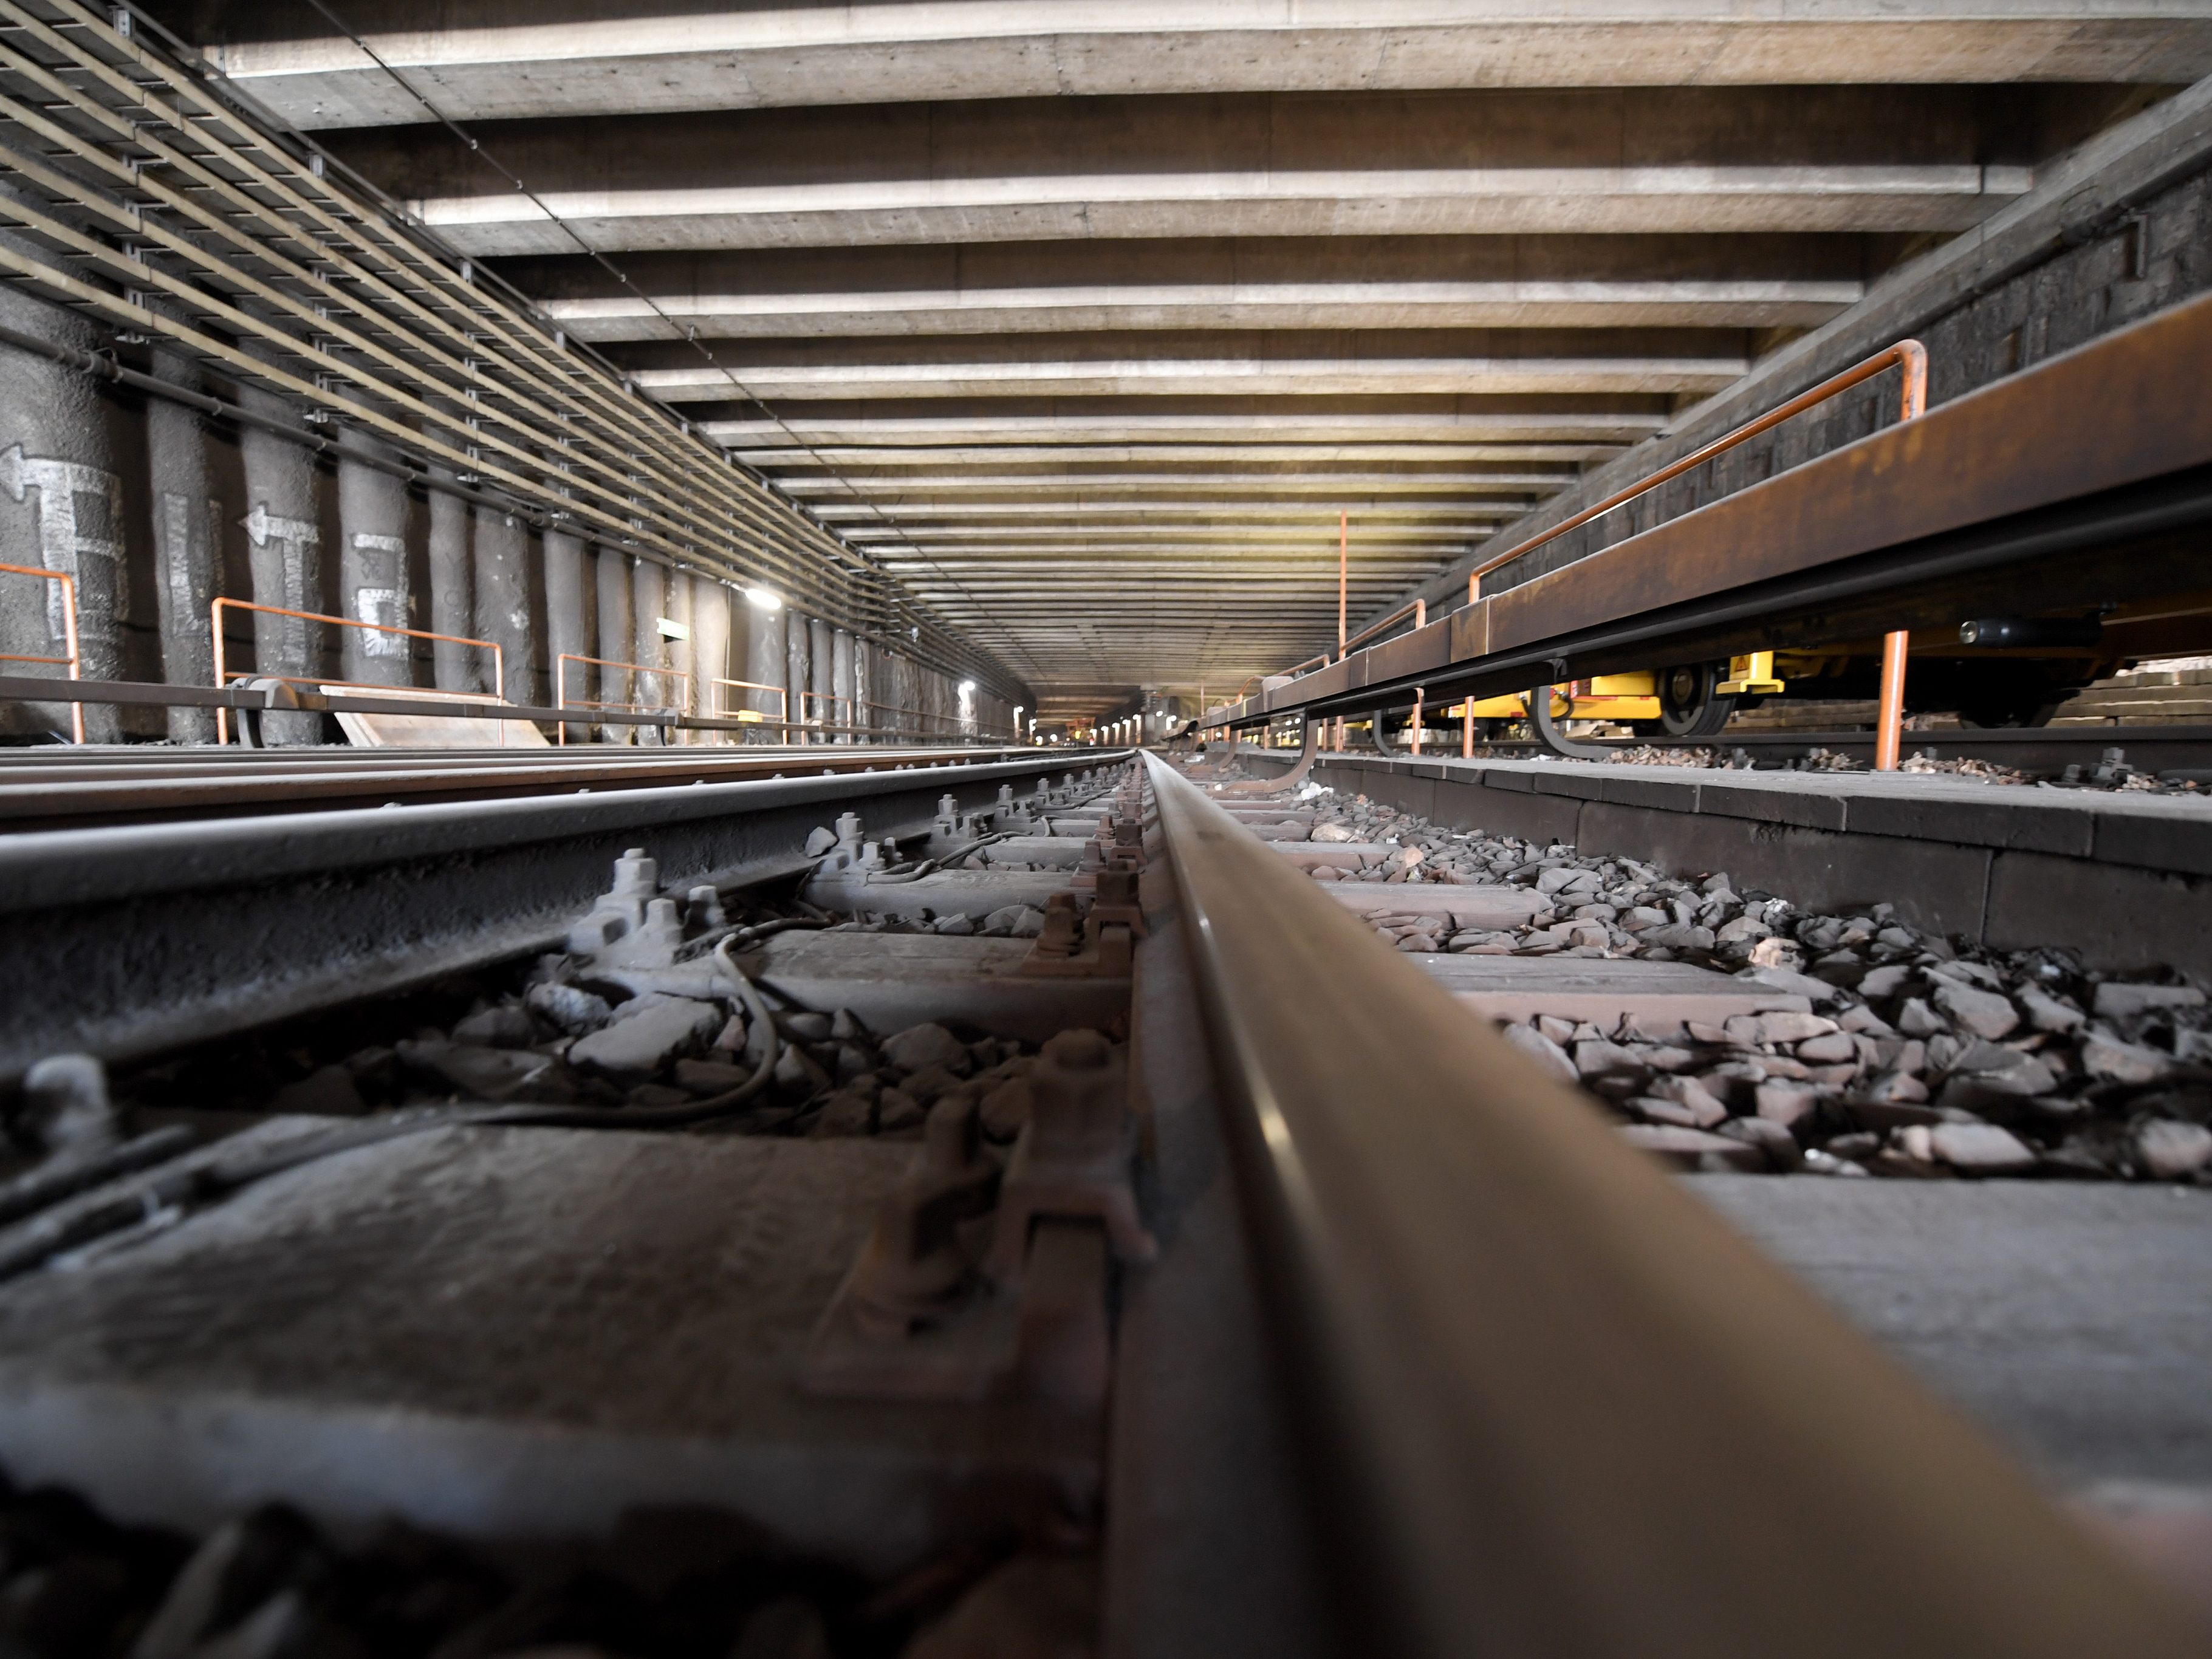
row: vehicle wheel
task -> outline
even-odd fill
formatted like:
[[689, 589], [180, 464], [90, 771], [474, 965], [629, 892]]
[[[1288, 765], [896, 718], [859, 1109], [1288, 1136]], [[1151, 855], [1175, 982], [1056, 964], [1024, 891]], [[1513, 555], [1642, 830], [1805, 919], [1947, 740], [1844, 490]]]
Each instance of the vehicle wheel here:
[[1715, 689], [1725, 673], [1725, 664], [1706, 663], [1680, 665], [1663, 670], [1658, 677], [1661, 717], [1657, 723], [1663, 735], [1679, 739], [1702, 738], [1719, 735], [1735, 707], [1735, 698], [1719, 695]]

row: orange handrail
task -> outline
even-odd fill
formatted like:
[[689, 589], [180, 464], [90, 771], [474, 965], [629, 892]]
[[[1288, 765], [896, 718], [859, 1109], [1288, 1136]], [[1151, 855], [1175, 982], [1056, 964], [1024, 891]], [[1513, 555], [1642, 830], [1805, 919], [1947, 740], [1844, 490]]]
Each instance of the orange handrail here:
[[[69, 679], [81, 679], [81, 657], [74, 592], [74, 579], [69, 573], [33, 567], [0, 563], [0, 572], [27, 574], [61, 583], [64, 599], [64, 635], [68, 655], [59, 658], [14, 653], [0, 653], [0, 660], [17, 660], [51, 665], [67, 664]], [[82, 704], [71, 704], [72, 742], [80, 747], [85, 741]]]
[[[307, 612], [219, 596], [211, 602], [210, 613], [215, 685], [221, 690], [227, 683], [226, 654], [222, 616], [226, 608], [278, 616], [410, 637], [483, 647], [493, 652], [495, 675], [492, 699], [503, 702], [503, 653], [497, 642], [388, 624], [378, 624], [348, 617]], [[325, 677], [255, 672], [258, 678], [298, 684], [343, 684], [367, 690], [398, 689], [359, 683], [332, 681]], [[227, 710], [217, 708], [218, 744], [228, 743]]]
[[[789, 695], [787, 688], [781, 685], [716, 678], [708, 680], [709, 687], [727, 687], [771, 693], [779, 698], [778, 714], [774, 723], [763, 719], [761, 724], [774, 724], [778, 726], [780, 737], [787, 737], [789, 724]], [[717, 699], [716, 711], [719, 717], [742, 719], [744, 714], [759, 713], [755, 710], [733, 710], [722, 707]]]
[[1478, 566], [1469, 573], [1469, 603], [1479, 599], [1481, 576], [1606, 514], [1746, 441], [1896, 365], [1905, 370], [1899, 419], [1911, 419], [1924, 410], [1928, 353], [1917, 338], [1899, 342], [1661, 469], [1636, 483]]
[[[580, 709], [606, 708], [635, 709], [648, 706], [634, 702], [578, 701], [571, 704], [565, 696], [565, 665], [571, 661], [622, 669], [685, 681], [687, 690], [682, 704], [660, 702], [649, 706], [680, 714], [690, 702], [689, 684], [692, 676], [687, 672], [644, 665], [592, 658], [581, 653], [564, 653], [556, 657], [556, 708], [563, 712], [571, 706]], [[566, 721], [557, 726], [556, 742], [565, 747]]]
[[1349, 639], [1340, 651], [1340, 658], [1411, 616], [1417, 629], [1425, 625], [1425, 599], [1417, 599], [1387, 615]]

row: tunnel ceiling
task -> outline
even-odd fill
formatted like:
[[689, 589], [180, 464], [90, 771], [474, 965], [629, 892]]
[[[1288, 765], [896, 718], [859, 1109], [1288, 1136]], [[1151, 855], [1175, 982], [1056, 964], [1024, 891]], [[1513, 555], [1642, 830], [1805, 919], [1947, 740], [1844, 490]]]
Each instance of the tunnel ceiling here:
[[1344, 515], [1352, 624], [1741, 374], [1764, 351], [1846, 308], [1899, 259], [1972, 227], [2028, 189], [2039, 164], [2212, 65], [2212, 9], [2194, 0], [2081, 5], [2041, 0], [1821, 0], [1789, 7], [1719, 0], [1346, 0], [1090, 3], [1032, 0], [764, 7], [497, 0], [207, 0], [161, 14], [242, 87], [404, 201], [460, 252], [488, 264], [900, 578], [1039, 690], [1048, 715], [1112, 713], [1139, 687], [1219, 693], [1335, 644], [1340, 514]]

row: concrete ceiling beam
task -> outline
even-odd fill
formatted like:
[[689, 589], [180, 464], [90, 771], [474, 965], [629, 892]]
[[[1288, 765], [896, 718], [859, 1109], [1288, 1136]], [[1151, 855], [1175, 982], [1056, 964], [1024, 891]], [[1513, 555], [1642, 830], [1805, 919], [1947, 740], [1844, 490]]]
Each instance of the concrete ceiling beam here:
[[867, 514], [874, 505], [895, 513], [927, 507], [1043, 510], [1020, 505], [1040, 498], [1067, 506], [1091, 501], [1177, 504], [1183, 496], [1241, 491], [1264, 492], [1265, 499], [1326, 497], [1314, 509], [1333, 512], [1382, 496], [1443, 493], [1528, 496], [1560, 489], [1578, 480], [1579, 472], [1426, 471], [1395, 472], [1377, 469], [1339, 469], [1317, 476], [1274, 471], [1114, 473], [963, 474], [951, 471], [858, 477], [817, 475], [780, 477], [779, 489], [788, 496], [810, 500], [818, 514]]
[[[1816, 7], [1748, 8], [1724, 0], [1561, 7], [1547, 0], [1474, 0], [1445, 9], [1419, 0], [1127, 0], [1106, 9], [1069, 0], [933, 0], [853, 7], [665, 5], [659, 17], [563, 18], [502, 0], [353, 5], [347, 11], [371, 49], [468, 120], [921, 100], [1304, 89], [1412, 90], [1434, 88], [1888, 82], [2129, 81], [2212, 73], [2212, 27], [2194, 8], [2146, 2], [2085, 9], [2033, 0], [1982, 4], [1974, 0], [1831, 0]], [[298, 27], [305, 13], [270, 7], [269, 16], [232, 20], [212, 56], [225, 72], [301, 127], [379, 125], [420, 119], [414, 101], [349, 40]]]
[[1625, 445], [1648, 437], [1668, 423], [1668, 410], [1491, 413], [1445, 409], [1366, 413], [1278, 407], [1209, 415], [1126, 410], [1094, 414], [1073, 410], [995, 414], [975, 411], [935, 416], [912, 413], [848, 414], [790, 406], [772, 419], [694, 416], [694, 425], [718, 443], [758, 449], [777, 440], [801, 456], [805, 440], [860, 446], [879, 437], [893, 443], [988, 444], [995, 437], [1032, 441], [1049, 434], [1085, 443], [1136, 444], [1163, 441], [1235, 444], [1255, 440], [1339, 447], [1348, 440], [1392, 442], [1512, 441]]
[[504, 272], [574, 336], [599, 343], [683, 337], [686, 329], [717, 337], [1045, 332], [1104, 329], [1674, 326], [1811, 327], [1862, 295], [1868, 277], [1894, 261], [1898, 239], [1856, 235], [1485, 236], [1019, 242], [638, 253], [624, 259], [622, 281], [583, 256], [510, 261]]
[[[1320, 442], [1267, 444], [1195, 443], [1087, 445], [1073, 442], [1054, 445], [957, 445], [913, 447], [824, 443], [807, 451], [765, 448], [732, 451], [735, 459], [749, 465], [775, 465], [782, 487], [840, 477], [858, 481], [899, 477], [943, 476], [939, 470], [949, 465], [1013, 465], [1120, 467], [1177, 464], [1247, 465], [1292, 478], [1320, 467], [1356, 472], [1403, 465], [1563, 463], [1580, 467], [1620, 453], [1617, 446], [1606, 444]], [[817, 466], [837, 469], [835, 474], [811, 471]]]
[[779, 185], [539, 191], [544, 207], [514, 191], [411, 198], [405, 207], [460, 252], [481, 258], [572, 252], [578, 234], [600, 251], [680, 250], [1066, 237], [1153, 238], [1224, 233], [1242, 235], [1717, 233], [1966, 230], [2028, 190], [2033, 175], [2028, 167], [1954, 163], [1876, 165], [1436, 169], [1418, 173], [1334, 168], [1307, 173], [1070, 175], [1048, 179], [888, 180], [849, 185]]
[[776, 337], [802, 331], [812, 337], [1038, 333], [1088, 331], [1654, 327], [1806, 328], [1819, 325], [1863, 296], [1865, 285], [1855, 280], [1823, 281], [1472, 283], [1254, 285], [1231, 294], [1159, 286], [911, 292], [856, 295], [689, 294], [548, 302], [544, 311], [575, 337], [601, 344], [685, 337], [685, 331], [720, 338]]
[[1286, 521], [1334, 526], [1340, 512], [1353, 512], [1369, 526], [1470, 515], [1509, 520], [1522, 515], [1534, 494], [1518, 491], [1514, 500], [1478, 501], [1458, 499], [1364, 500], [1348, 502], [1285, 502], [1263, 497], [1239, 499], [1088, 499], [1020, 502], [876, 503], [817, 506], [812, 510], [823, 523], [850, 524], [856, 539], [901, 533], [892, 526], [949, 520], [981, 524], [995, 520], [1051, 520], [1109, 523], [1134, 518], [1150, 524]]
[[1960, 230], [2025, 191], [2036, 163], [2102, 125], [2123, 96], [2115, 88], [1997, 88], [1964, 100], [1946, 88], [1888, 86], [1632, 88], [1531, 92], [1066, 98], [490, 123], [474, 129], [477, 140], [544, 201], [517, 191], [476, 151], [437, 130], [391, 128], [336, 137], [334, 145], [465, 252], [483, 257], [576, 255], [576, 241], [544, 216], [549, 207], [601, 251], [680, 251], [1128, 239]]

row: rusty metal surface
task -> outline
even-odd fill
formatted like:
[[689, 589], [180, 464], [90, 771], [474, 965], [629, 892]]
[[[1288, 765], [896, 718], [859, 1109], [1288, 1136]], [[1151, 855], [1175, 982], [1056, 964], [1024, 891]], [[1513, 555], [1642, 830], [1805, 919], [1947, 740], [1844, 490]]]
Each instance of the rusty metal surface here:
[[[1167, 857], [1182, 899], [1198, 999], [1268, 1281], [1297, 1341], [1284, 1364], [1313, 1385], [1315, 1443], [1341, 1481], [1336, 1560], [1368, 1610], [1370, 1651], [1638, 1656], [2199, 1654], [2203, 1628], [2054, 1512], [2021, 1473], [1616, 1138], [1571, 1090], [1548, 1079], [1161, 763], [1151, 763]], [[1358, 972], [1389, 1027], [1310, 1020], [1311, 988]]]
[[[2191, 474], [2212, 464], [2212, 406], [2201, 393], [2212, 358], [2212, 298], [2172, 308], [1678, 518], [1432, 623], [1449, 638], [1449, 655], [1430, 661], [1410, 636], [1347, 659], [1340, 682], [1327, 670], [1201, 718], [1210, 724], [1249, 722], [1267, 714], [1330, 705], [1358, 686], [1406, 683], [1406, 676], [1449, 669], [1455, 683], [1480, 675], [1488, 659], [1534, 653], [1641, 618], [1674, 612], [1685, 629], [1727, 598], [1893, 550], [1937, 545], [1942, 538]], [[2202, 501], [2179, 503], [2179, 522], [2203, 522]], [[2148, 532], [2115, 515], [2114, 539]], [[1884, 574], [1893, 586], [1913, 579], [1910, 563]], [[2022, 561], [2043, 552], [2028, 538], [2013, 556]], [[1773, 614], [1793, 614], [1789, 596], [1777, 593]], [[1833, 638], [1850, 632], [1838, 617]]]

